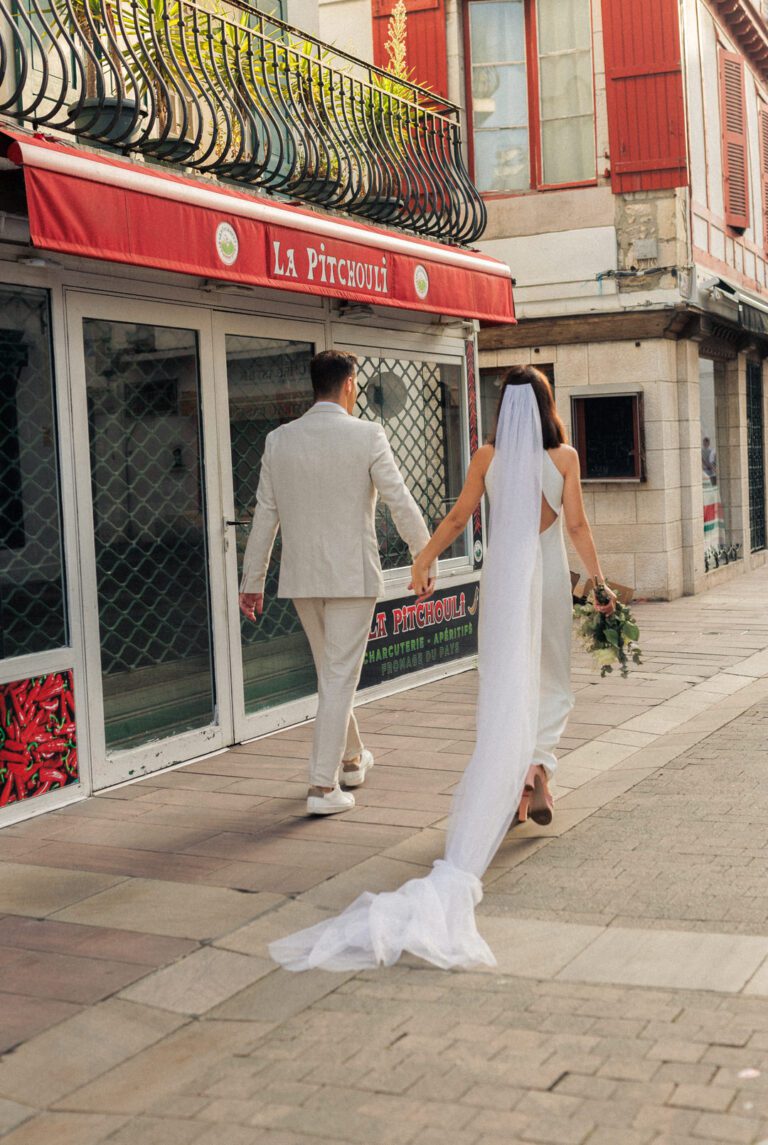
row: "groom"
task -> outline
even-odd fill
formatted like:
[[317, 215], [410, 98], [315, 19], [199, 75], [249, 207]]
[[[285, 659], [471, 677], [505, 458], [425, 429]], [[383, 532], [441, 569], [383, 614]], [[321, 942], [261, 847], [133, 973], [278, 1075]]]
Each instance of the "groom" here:
[[[373, 755], [363, 747], [352, 707], [362, 666], [375, 603], [384, 588], [375, 528], [375, 511], [377, 492], [388, 506], [398, 532], [415, 556], [430, 540], [426, 524], [395, 463], [383, 426], [351, 416], [358, 396], [356, 355], [330, 349], [315, 356], [309, 364], [315, 403], [302, 417], [275, 429], [266, 438], [252, 528], [246, 548], [240, 592], [240, 610], [252, 621], [262, 614], [266, 573], [278, 527], [283, 537], [278, 597], [291, 597], [312, 650], [318, 681], [318, 709], [309, 766], [308, 814], [332, 814], [354, 808], [355, 797], [339, 787], [339, 768], [346, 787], [360, 786], [373, 763]], [[434, 589], [434, 569], [428, 592]]]

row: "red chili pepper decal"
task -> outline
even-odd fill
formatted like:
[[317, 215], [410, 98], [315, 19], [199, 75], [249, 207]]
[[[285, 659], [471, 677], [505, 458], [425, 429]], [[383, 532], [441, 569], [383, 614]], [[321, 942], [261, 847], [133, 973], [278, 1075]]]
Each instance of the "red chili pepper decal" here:
[[73, 676], [71, 670], [0, 685], [0, 807], [39, 795], [78, 781], [78, 773]]

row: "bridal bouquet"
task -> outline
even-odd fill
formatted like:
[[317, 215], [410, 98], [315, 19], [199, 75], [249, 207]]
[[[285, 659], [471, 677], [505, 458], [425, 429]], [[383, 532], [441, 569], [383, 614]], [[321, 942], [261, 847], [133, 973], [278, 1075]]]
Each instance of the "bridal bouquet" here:
[[[639, 629], [629, 607], [616, 599], [614, 612], [608, 616], [597, 611], [592, 602], [574, 605], [574, 615], [579, 623], [578, 629], [584, 648], [593, 655], [603, 677], [612, 672], [614, 664], [618, 664], [623, 678], [628, 677], [630, 662], [639, 665], [642, 661], [641, 650], [638, 645]], [[602, 595], [602, 586], [598, 585], [594, 591], [599, 603], [607, 603], [608, 599]]]

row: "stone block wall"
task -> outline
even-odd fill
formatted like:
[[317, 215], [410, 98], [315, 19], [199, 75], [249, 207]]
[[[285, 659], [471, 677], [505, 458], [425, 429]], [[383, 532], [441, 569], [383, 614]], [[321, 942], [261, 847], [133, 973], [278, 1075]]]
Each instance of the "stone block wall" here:
[[[646, 480], [634, 482], [584, 482], [584, 501], [606, 576], [636, 588], [637, 596], [650, 599], [673, 599], [684, 594], [694, 594], [766, 562], [766, 551], [750, 553], [749, 486], [747, 459], [746, 356], [742, 353], [727, 363], [722, 401], [721, 471], [729, 537], [742, 543], [742, 560], [706, 573], [704, 563], [699, 347], [695, 341], [664, 338], [521, 348], [480, 352], [480, 369], [498, 370], [513, 364], [553, 364], [557, 406], [571, 439], [571, 397], [590, 392], [641, 392], [643, 397]], [[764, 420], [768, 455], [768, 384], [764, 394]], [[577, 556], [570, 551], [573, 570], [581, 568]]]
[[[557, 405], [571, 438], [571, 397], [597, 387], [603, 392], [640, 391], [643, 398], [647, 480], [634, 482], [584, 482], [583, 489], [585, 505], [606, 576], [635, 588], [639, 596], [654, 599], [671, 599], [683, 594], [683, 506], [680, 455], [681, 432], [677, 380], [677, 344], [672, 340], [654, 339], [637, 342], [633, 340], [504, 350], [481, 354], [481, 367], [497, 368], [517, 363], [553, 363]], [[571, 551], [572, 568], [581, 569], [578, 557]]]

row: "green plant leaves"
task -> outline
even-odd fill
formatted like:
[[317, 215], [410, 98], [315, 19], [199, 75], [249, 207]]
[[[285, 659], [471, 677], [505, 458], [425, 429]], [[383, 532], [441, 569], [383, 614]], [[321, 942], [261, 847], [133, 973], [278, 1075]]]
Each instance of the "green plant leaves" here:
[[642, 663], [641, 651], [635, 643], [639, 638], [639, 628], [629, 608], [617, 601], [614, 612], [610, 617], [598, 612], [593, 603], [575, 605], [573, 611], [579, 635], [586, 650], [591, 653], [602, 678], [613, 672], [613, 666], [617, 664], [622, 677], [627, 678], [630, 664]]

